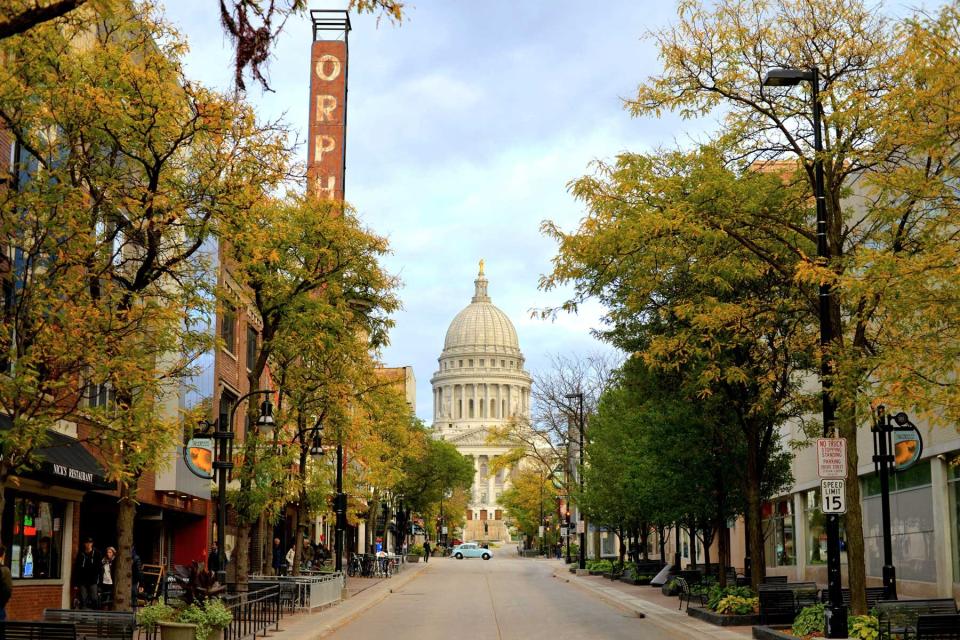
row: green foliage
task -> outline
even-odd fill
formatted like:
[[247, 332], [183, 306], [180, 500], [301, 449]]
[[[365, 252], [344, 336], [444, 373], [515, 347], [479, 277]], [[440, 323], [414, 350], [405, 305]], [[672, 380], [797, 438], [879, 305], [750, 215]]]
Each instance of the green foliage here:
[[721, 587], [718, 585], [714, 585], [709, 588], [707, 603], [707, 607], [712, 610], [716, 611], [720, 601], [729, 596], [736, 596], [740, 598], [750, 598], [754, 597], [753, 591], [748, 587], [741, 587], [733, 586]]
[[408, 547], [407, 554], [413, 555], [422, 556], [424, 552], [423, 545], [415, 544]]
[[748, 615], [758, 611], [759, 605], [759, 597], [743, 597], [735, 595], [728, 595], [720, 600], [714, 610], [718, 613], [732, 615]]
[[872, 615], [854, 615], [848, 617], [848, 636], [853, 639], [866, 640], [877, 640], [880, 635], [879, 621], [877, 617]]
[[806, 607], [798, 614], [793, 623], [792, 628], [792, 634], [799, 636], [806, 636], [813, 633], [824, 633], [825, 621], [824, 613], [825, 605], [821, 603]]
[[613, 563], [609, 560], [602, 559], [598, 560], [586, 560], [586, 569], [590, 571], [597, 571], [608, 572], [612, 569]]
[[206, 640], [211, 633], [217, 630], [226, 628], [231, 622], [233, 618], [231, 613], [219, 599], [212, 599], [205, 602], [202, 607], [195, 604], [186, 607], [178, 612], [176, 618], [177, 622], [197, 625], [196, 640]]
[[163, 603], [156, 603], [138, 609], [136, 615], [137, 622], [149, 632], [153, 632], [159, 622], [173, 621], [176, 614], [175, 608]]

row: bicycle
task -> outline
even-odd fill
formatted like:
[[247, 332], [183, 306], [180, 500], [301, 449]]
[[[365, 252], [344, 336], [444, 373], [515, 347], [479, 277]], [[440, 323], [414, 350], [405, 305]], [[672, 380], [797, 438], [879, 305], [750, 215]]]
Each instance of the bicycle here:
[[347, 570], [348, 576], [352, 577], [360, 575], [365, 575], [364, 572], [365, 569], [364, 564], [360, 557], [356, 554], [352, 554], [349, 561]]

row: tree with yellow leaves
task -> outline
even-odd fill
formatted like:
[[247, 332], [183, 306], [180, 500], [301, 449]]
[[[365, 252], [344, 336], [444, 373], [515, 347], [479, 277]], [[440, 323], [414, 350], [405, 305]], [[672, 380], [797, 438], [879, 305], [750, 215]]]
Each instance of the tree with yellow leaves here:
[[[609, 212], [614, 223], [630, 229], [633, 205], [646, 213], [632, 235], [613, 238], [609, 254], [592, 248], [580, 256], [593, 267], [611, 267], [610, 282], [616, 283], [617, 258], [644, 261], [662, 274], [681, 264], [709, 282], [725, 283], [731, 270], [745, 267], [765, 276], [806, 317], [800, 321], [814, 331], [817, 319], [816, 285], [827, 281], [834, 291], [829, 317], [836, 338], [828, 348], [831, 393], [839, 408], [836, 429], [852, 443], [873, 400], [921, 412], [933, 422], [957, 419], [956, 368], [959, 340], [958, 254], [957, 143], [955, 100], [960, 83], [956, 52], [960, 16], [955, 6], [897, 21], [857, 0], [835, 3], [729, 0], [709, 5], [692, 0], [680, 3], [676, 24], [651, 35], [660, 50], [664, 70], [646, 80], [628, 105], [636, 116], [658, 115], [671, 109], [690, 119], [720, 112], [724, 122], [713, 147], [702, 152], [626, 157], [604, 174], [612, 189], [577, 184], [578, 195]], [[819, 68], [823, 109], [828, 261], [814, 259], [814, 212], [810, 196], [814, 179], [813, 135], [809, 97], [802, 88], [787, 90], [762, 86], [763, 75], [773, 67], [806, 68]], [[854, 613], [865, 613], [865, 566], [859, 484], [847, 482], [846, 547]], [[764, 317], [724, 317], [724, 305], [705, 315], [690, 306], [678, 309], [693, 321], [763, 329]], [[575, 276], [563, 256], [582, 244], [577, 237], [557, 234], [564, 246], [549, 286]], [[622, 289], [623, 313], [614, 316], [625, 323], [645, 321], [634, 313], [646, 304], [644, 294]], [[735, 243], [738, 265], [692, 260], [720, 243]], [[604, 223], [590, 216], [577, 235], [588, 236]], [[858, 453], [849, 447], [848, 476], [857, 477]], [[691, 253], [680, 257], [668, 246], [675, 235]], [[600, 291], [586, 278], [580, 281], [580, 296]], [[673, 355], [682, 354], [686, 343], [668, 345]], [[649, 357], [670, 360], [665, 349]], [[772, 176], [777, 184], [761, 184]]]

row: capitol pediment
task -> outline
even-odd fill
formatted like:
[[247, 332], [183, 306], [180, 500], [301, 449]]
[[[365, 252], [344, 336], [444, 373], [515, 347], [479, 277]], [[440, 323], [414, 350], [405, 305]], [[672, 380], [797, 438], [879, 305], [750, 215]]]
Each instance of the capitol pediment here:
[[480, 446], [489, 445], [488, 438], [488, 430], [485, 428], [479, 428], [464, 432], [448, 435], [445, 440], [456, 446]]

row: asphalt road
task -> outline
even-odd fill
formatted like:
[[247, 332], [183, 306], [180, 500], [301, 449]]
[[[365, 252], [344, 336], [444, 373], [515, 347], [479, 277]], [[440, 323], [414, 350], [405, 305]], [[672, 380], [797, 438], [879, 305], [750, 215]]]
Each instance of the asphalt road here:
[[422, 574], [331, 636], [337, 640], [368, 640], [378, 638], [394, 640], [563, 640], [618, 639], [670, 640], [682, 637], [662, 629], [647, 619], [642, 619], [606, 603], [591, 593], [553, 577], [549, 563], [509, 555], [485, 561], [478, 559], [461, 560], [434, 558]]

